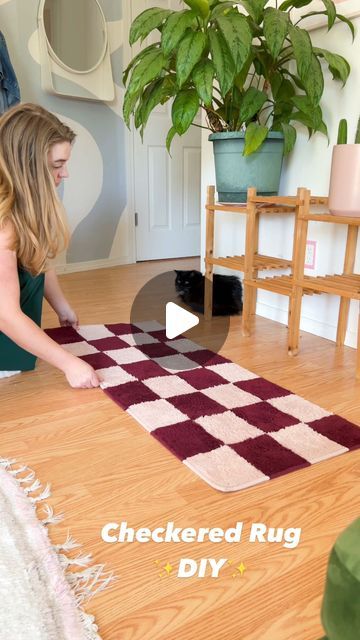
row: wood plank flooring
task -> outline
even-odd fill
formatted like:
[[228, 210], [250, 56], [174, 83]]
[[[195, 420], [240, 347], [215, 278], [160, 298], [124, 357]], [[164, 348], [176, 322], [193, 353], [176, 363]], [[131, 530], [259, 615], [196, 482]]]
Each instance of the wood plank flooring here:
[[[1, 423], [1, 456], [15, 458], [34, 468], [39, 479], [52, 485], [51, 503], [56, 511], [66, 515], [64, 522], [52, 528], [51, 535], [56, 542], [63, 540], [68, 530], [83, 544], [83, 550], [92, 553], [96, 562], [105, 563], [118, 577], [112, 588], [93, 599], [87, 608], [96, 615], [102, 640], [316, 640], [321, 637], [320, 610], [327, 560], [330, 549], [340, 531], [360, 514], [360, 452], [349, 453], [241, 492], [223, 495], [201, 481], [99, 390], [75, 390], [70, 388], [62, 374], [42, 361], [35, 372], [0, 381]], [[290, 359], [286, 349], [287, 327], [259, 317], [255, 319], [253, 335], [249, 338], [241, 337], [241, 317], [232, 319], [228, 338], [221, 352], [224, 356], [328, 409], [360, 424], [360, 383], [354, 378], [356, 351], [349, 348], [338, 348], [330, 341], [302, 333], [300, 355]], [[77, 311], [83, 324], [128, 321], [131, 303], [136, 293], [148, 279], [168, 269], [198, 267], [198, 259], [146, 263], [61, 276], [63, 289]], [[134, 528], [163, 526], [171, 520], [179, 527], [233, 527], [238, 520], [245, 523], [241, 543], [104, 543], [99, 535], [105, 523], [126, 521]], [[273, 527], [302, 527], [301, 543], [295, 549], [287, 549], [279, 543], [248, 543], [248, 533], [253, 522], [262, 522]], [[178, 561], [182, 558], [226, 558], [234, 563], [225, 567], [218, 578], [177, 578]], [[42, 326], [57, 326], [55, 314], [46, 306]], [[168, 578], [160, 568], [168, 562], [176, 568]], [[243, 562], [246, 568], [242, 577], [233, 577], [235, 567]]]

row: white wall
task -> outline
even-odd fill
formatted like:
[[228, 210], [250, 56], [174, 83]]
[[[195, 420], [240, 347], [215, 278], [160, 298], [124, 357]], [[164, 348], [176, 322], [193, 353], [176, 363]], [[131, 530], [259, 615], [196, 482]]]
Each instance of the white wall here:
[[[284, 162], [279, 194], [284, 195], [294, 195], [298, 186], [308, 187], [314, 195], [328, 195], [332, 148], [336, 142], [338, 121], [344, 116], [348, 119], [349, 141], [353, 141], [357, 122], [360, 112], [360, 37], [358, 33], [353, 44], [349, 29], [342, 23], [337, 23], [328, 34], [324, 27], [311, 32], [313, 44], [345, 56], [351, 66], [351, 74], [344, 89], [339, 82], [334, 82], [330, 73], [324, 69], [326, 88], [321, 102], [330, 137], [330, 146], [323, 135], [317, 133], [309, 142], [306, 129], [298, 128], [298, 139], [294, 150]], [[325, 223], [309, 223], [308, 239], [317, 241], [317, 256], [315, 270], [305, 270], [310, 275], [342, 272], [346, 235], [346, 226]], [[303, 297], [301, 329], [334, 340], [336, 331], [339, 298], [327, 295]], [[292, 246], [292, 217], [268, 219], [260, 223], [259, 252], [282, 257], [290, 257]], [[216, 213], [215, 242], [216, 255], [228, 255], [239, 254], [244, 251], [244, 217], [228, 213]], [[212, 144], [207, 140], [209, 132], [202, 130], [202, 266], [205, 249], [205, 215], [206, 185], [215, 183]], [[287, 324], [288, 297], [259, 290], [258, 297], [257, 314]], [[346, 342], [350, 346], [356, 346], [358, 302], [352, 300]], [[354, 270], [360, 273], [360, 249], [358, 249]], [[360, 31], [360, 17], [354, 20], [356, 31]], [[220, 272], [231, 274], [230, 270]]]

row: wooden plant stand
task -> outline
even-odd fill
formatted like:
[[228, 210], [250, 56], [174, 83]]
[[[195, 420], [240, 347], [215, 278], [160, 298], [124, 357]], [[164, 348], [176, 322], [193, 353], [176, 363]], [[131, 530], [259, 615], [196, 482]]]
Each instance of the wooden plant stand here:
[[[258, 197], [254, 188], [249, 189], [246, 205], [219, 204], [214, 201], [214, 186], [209, 186], [207, 192], [206, 215], [205, 294], [204, 307], [205, 319], [211, 318], [212, 306], [213, 266], [217, 265], [244, 273], [244, 295], [242, 333], [249, 337], [251, 329], [251, 318], [255, 313], [257, 289], [261, 289], [288, 296], [289, 300], [289, 320], [288, 349], [289, 355], [297, 355], [299, 348], [299, 336], [302, 296], [325, 293], [341, 296], [338, 320], [336, 344], [343, 345], [346, 333], [351, 299], [360, 300], [360, 274], [354, 274], [354, 268], [360, 218], [335, 216], [328, 213], [314, 213], [309, 210], [311, 205], [327, 206], [329, 200], [325, 197], [311, 196], [310, 191], [304, 188], [298, 188], [296, 196]], [[321, 276], [304, 276], [304, 268], [308, 225], [309, 221], [346, 224], [348, 228], [343, 270], [341, 274]], [[280, 215], [294, 213], [294, 234], [291, 260], [258, 254], [259, 215], [276, 214]], [[245, 255], [214, 257], [214, 216], [216, 211], [223, 211], [246, 215]], [[258, 277], [258, 272], [264, 270], [275, 270], [291, 268], [291, 274], [269, 277]], [[359, 317], [357, 353], [356, 377], [360, 379], [360, 315]]]
[[[213, 270], [215, 264], [229, 269], [244, 272], [244, 311], [250, 316], [255, 314], [256, 300], [256, 291], [246, 288], [246, 282], [257, 277], [258, 271], [267, 270], [278, 270], [291, 268], [293, 261], [271, 256], [262, 255], [258, 253], [259, 218], [263, 215], [275, 214], [279, 215], [288, 214], [296, 214], [296, 198], [290, 197], [257, 198], [255, 188], [248, 189], [248, 199], [245, 205], [224, 204], [216, 203], [214, 199], [215, 187], [212, 185], [207, 187], [206, 218], [206, 242], [205, 265], [205, 288], [204, 309], [205, 321], [212, 317]], [[215, 212], [229, 212], [246, 216], [245, 254], [221, 257], [214, 257], [214, 242]]]

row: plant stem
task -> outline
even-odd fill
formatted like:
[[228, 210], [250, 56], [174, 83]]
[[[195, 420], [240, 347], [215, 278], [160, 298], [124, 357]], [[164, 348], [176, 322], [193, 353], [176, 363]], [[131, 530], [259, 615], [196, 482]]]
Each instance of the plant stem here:
[[191, 126], [193, 126], [207, 130], [212, 130], [208, 127], [206, 127], [202, 125], [196, 124], [193, 122], [192, 121]]

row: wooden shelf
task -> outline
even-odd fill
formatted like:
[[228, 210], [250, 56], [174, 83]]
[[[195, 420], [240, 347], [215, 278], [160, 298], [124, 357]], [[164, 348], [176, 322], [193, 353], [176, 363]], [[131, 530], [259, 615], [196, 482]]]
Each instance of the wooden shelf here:
[[[336, 345], [343, 345], [345, 340], [351, 299], [360, 300], [360, 274], [354, 274], [354, 267], [360, 218], [331, 215], [328, 210], [328, 197], [312, 196], [309, 190], [299, 187], [296, 196], [280, 196], [270, 197], [257, 195], [255, 188], [249, 188], [247, 194], [247, 203], [243, 205], [215, 203], [214, 196], [214, 186], [209, 186], [206, 207], [206, 250], [205, 263], [206, 269], [204, 309], [206, 319], [212, 316], [212, 292], [213, 266], [217, 265], [244, 273], [244, 297], [242, 331], [244, 336], [251, 336], [251, 317], [256, 313], [256, 300], [257, 290], [262, 289], [289, 297], [289, 309], [288, 324], [289, 328], [288, 353], [295, 356], [299, 349], [300, 321], [302, 299], [303, 295], [319, 295], [323, 293], [339, 296], [340, 302], [336, 341]], [[321, 276], [309, 276], [304, 274], [304, 268], [308, 227], [308, 221], [348, 225], [343, 269], [343, 273]], [[258, 254], [259, 226], [259, 217], [264, 214], [281, 214], [293, 213], [294, 217], [294, 229], [292, 245], [292, 259], [289, 260]], [[216, 211], [246, 214], [245, 255], [222, 256], [214, 257], [214, 220]], [[258, 278], [258, 271], [290, 269], [291, 274]], [[359, 318], [357, 364], [356, 375], [360, 379], [360, 315]], [[323, 208], [318, 212], [310, 210], [310, 206]]]
[[303, 219], [310, 221], [321, 222], [327, 222], [339, 224], [343, 224], [356, 226], [360, 226], [360, 217], [337, 216], [329, 213], [318, 213], [311, 212], [303, 216]]
[[[256, 289], [261, 289], [266, 290], [284, 295], [291, 296], [294, 284], [293, 276], [289, 275], [284, 275], [282, 276], [277, 276], [261, 278], [258, 278], [246, 281], [246, 285], [252, 287]], [[319, 292], [314, 290], [310, 285], [306, 283], [303, 293], [307, 295], [312, 295]]]
[[325, 293], [347, 298], [360, 300], [360, 275], [356, 274], [333, 274], [335, 275], [317, 276], [304, 276], [304, 278], [294, 283], [304, 287], [310, 287], [315, 291], [322, 293]]
[[[292, 260], [288, 260], [270, 256], [255, 254], [253, 260], [252, 270], [255, 271], [285, 269], [292, 267]], [[245, 255], [234, 255], [236, 256], [216, 257], [209, 257], [205, 259], [206, 264], [217, 265], [227, 268], [244, 272], [245, 270]]]
[[[228, 205], [217, 203], [213, 204], [206, 204], [206, 210], [211, 211], [220, 211], [232, 213], [237, 213], [248, 214], [249, 210], [245, 204], [242, 206], [229, 203]], [[262, 214], [274, 214], [293, 213], [295, 209], [295, 205], [293, 206], [289, 206], [267, 205], [269, 206], [260, 205], [257, 210]]]

